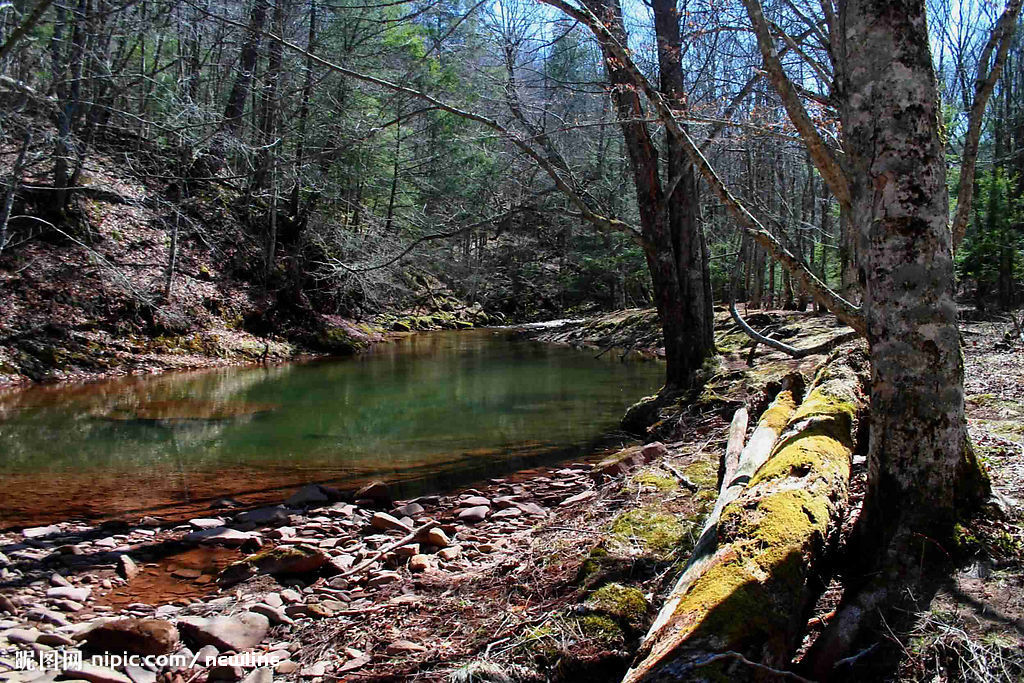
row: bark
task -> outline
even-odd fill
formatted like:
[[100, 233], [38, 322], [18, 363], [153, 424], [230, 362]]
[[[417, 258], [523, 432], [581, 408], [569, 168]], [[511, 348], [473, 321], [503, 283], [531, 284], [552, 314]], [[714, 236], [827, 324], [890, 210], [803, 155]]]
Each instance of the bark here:
[[938, 100], [929, 47], [924, 0], [848, 0], [841, 8], [845, 32], [846, 77], [842, 124], [849, 141], [848, 160], [853, 171], [853, 219], [859, 230], [871, 366], [871, 404], [868, 489], [858, 531], [865, 551], [857, 554], [863, 578], [859, 583], [854, 571], [837, 617], [815, 646], [813, 671], [825, 679], [862, 630], [883, 610], [897, 609], [921, 585], [923, 569], [952, 531], [955, 520], [983, 496], [988, 486], [967, 442], [964, 413], [963, 369], [956, 315], [951, 232], [949, 228], [945, 161], [939, 133]]
[[267, 0], [253, 0], [250, 12], [249, 24], [245, 41], [239, 55], [236, 77], [231, 90], [224, 113], [224, 129], [231, 133], [236, 133], [240, 129], [257, 61], [267, 9]]
[[9, 220], [18, 186], [21, 182], [27, 154], [32, 138], [32, 134], [30, 130], [25, 136], [20, 150], [11, 171], [0, 212], [0, 254], [2, 254], [8, 240], [7, 233]]
[[861, 387], [862, 353], [845, 353], [833, 356], [820, 371], [806, 399], [794, 413], [792, 391], [782, 391], [765, 415], [741, 456], [734, 476], [723, 481], [720, 498], [685, 570], [647, 636], [634, 666], [626, 675], [624, 682], [685, 680], [729, 674], [729, 680], [755, 679], [755, 669], [714, 669], [722, 654], [732, 653], [769, 667], [786, 668], [803, 637], [807, 616], [821, 590], [818, 569], [839, 526], [847, 499], [855, 420], [865, 403]]

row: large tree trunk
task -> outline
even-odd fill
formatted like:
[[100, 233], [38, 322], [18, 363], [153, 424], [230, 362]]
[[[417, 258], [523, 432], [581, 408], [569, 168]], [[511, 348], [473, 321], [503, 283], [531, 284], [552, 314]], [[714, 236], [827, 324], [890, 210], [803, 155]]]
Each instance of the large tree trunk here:
[[841, 5], [846, 67], [842, 119], [853, 186], [852, 218], [860, 236], [860, 261], [872, 370], [868, 490], [861, 522], [865, 576], [872, 577], [860, 591], [847, 589], [843, 608], [817, 646], [815, 675], [828, 678], [833, 663], [847, 651], [867, 619], [883, 608], [893, 610], [919, 582], [928, 557], [951, 532], [956, 518], [986, 490], [986, 482], [970, 450], [965, 427], [962, 360], [957, 325], [945, 158], [938, 128], [941, 119], [929, 46], [924, 0], [848, 0]]
[[[706, 278], [705, 250], [697, 216], [697, 180], [692, 166], [679, 155], [678, 142], [670, 142], [669, 160], [670, 188], [663, 187], [659, 171], [658, 152], [646, 123], [639, 94], [632, 86], [632, 77], [621, 65], [607, 45], [603, 46], [607, 76], [612, 85], [612, 96], [633, 174], [646, 260], [651, 276], [654, 299], [664, 334], [666, 362], [666, 393], [690, 388], [705, 359], [714, 353], [712, 308]], [[664, 71], [663, 84], [671, 98], [678, 99], [682, 84], [678, 50], [679, 38], [678, 17], [673, 3], [661, 0], [654, 5], [659, 32], [660, 67]], [[590, 0], [587, 4], [597, 16], [606, 17], [609, 27], [623, 45], [626, 37], [619, 0]]]

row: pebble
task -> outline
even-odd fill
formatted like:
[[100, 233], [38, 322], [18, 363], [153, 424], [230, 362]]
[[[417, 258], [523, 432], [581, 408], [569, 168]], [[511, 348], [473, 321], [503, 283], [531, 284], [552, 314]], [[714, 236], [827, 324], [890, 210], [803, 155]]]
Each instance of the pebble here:
[[60, 533], [60, 527], [56, 525], [48, 525], [48, 526], [28, 528], [23, 530], [22, 533], [23, 537], [27, 539], [37, 539]]
[[459, 513], [458, 518], [464, 522], [474, 524], [483, 521], [490, 513], [490, 508], [486, 506], [474, 506], [466, 509]]
[[370, 523], [374, 528], [386, 531], [390, 530], [408, 532], [412, 531], [411, 527], [387, 513], [381, 512], [375, 512], [371, 518]]
[[392, 571], [378, 571], [371, 574], [367, 581], [367, 586], [376, 587], [399, 581], [403, 578], [399, 573]]
[[199, 645], [213, 645], [223, 650], [243, 651], [259, 644], [266, 635], [270, 625], [269, 620], [265, 615], [248, 612], [228, 617], [214, 617], [210, 618], [194, 617], [182, 617], [178, 622], [178, 628], [183, 634]]
[[409, 560], [409, 569], [413, 572], [422, 572], [431, 568], [431, 560], [430, 556], [423, 554], [416, 554]]

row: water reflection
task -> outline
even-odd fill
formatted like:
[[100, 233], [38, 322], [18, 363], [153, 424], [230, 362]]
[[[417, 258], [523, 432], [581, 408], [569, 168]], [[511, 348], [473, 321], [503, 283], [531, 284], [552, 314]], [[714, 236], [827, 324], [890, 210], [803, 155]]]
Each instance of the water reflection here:
[[483, 331], [414, 335], [398, 343], [378, 347], [358, 358], [338, 361], [180, 373], [67, 387], [46, 387], [0, 395], [0, 492], [6, 500], [0, 515], [2, 525], [75, 515], [98, 516], [161, 509], [227, 495], [277, 499], [280, 491], [310, 480], [349, 483], [372, 476], [411, 479], [500, 470], [538, 455], [583, 446], [613, 427], [627, 405], [657, 387], [663, 369], [656, 363], [623, 364], [582, 351], [515, 340], [506, 333]]

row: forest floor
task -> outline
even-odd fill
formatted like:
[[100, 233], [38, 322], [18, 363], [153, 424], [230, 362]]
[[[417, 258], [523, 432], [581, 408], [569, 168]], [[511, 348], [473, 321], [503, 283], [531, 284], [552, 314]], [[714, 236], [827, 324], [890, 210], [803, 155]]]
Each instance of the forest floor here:
[[[0, 622], [0, 662], [10, 660], [18, 649], [64, 647], [109, 648], [109, 635], [75, 635], [112, 616], [154, 617], [180, 623], [190, 616], [222, 616], [254, 639], [233, 646], [282, 658], [273, 676], [284, 680], [423, 681], [610, 681], [619, 679], [700, 530], [701, 519], [717, 496], [717, 470], [732, 409], [745, 402], [755, 418], [780, 378], [795, 370], [809, 377], [823, 356], [794, 360], [750, 345], [720, 312], [721, 371], [697, 400], [665, 409], [657, 432], [662, 441], [561, 466], [531, 470], [415, 501], [390, 501], [381, 490], [364, 492], [360, 501], [323, 486], [306, 487], [281, 506], [250, 511], [220, 508], [194, 520], [145, 519], [99, 525], [67, 522], [0, 536], [0, 608], [14, 613]], [[871, 680], [1017, 680], [1024, 672], [1024, 537], [1021, 522], [1024, 391], [1020, 346], [1007, 341], [997, 324], [966, 324], [970, 430], [1006, 510], [963, 524], [955, 569], [905, 633], [875, 633], [882, 650], [900, 651], [899, 667]], [[808, 346], [839, 330], [831, 318], [773, 311], [749, 316], [751, 321], [798, 346]], [[198, 665], [157, 671], [91, 672], [93, 683], [151, 683], [158, 673], [161, 683], [237, 678], [250, 672]], [[217, 586], [217, 574], [258, 546], [282, 548], [255, 576], [229, 586]], [[603, 349], [615, 340], [608, 334], [607, 321], [637, 331], [650, 313], [635, 311], [591, 323], [571, 341]], [[808, 620], [809, 639], [829, 620], [842, 586], [837, 578]], [[215, 641], [222, 653], [233, 645], [210, 639], [208, 624], [181, 630], [190, 651]], [[865, 464], [860, 454], [854, 460], [854, 489], [863, 488]], [[410, 531], [432, 521], [441, 526], [410, 540]], [[26, 682], [38, 676], [16, 671], [0, 677]], [[139, 574], [126, 573], [121, 555], [134, 558]], [[253, 623], [252, 612], [267, 616], [270, 624]]]

